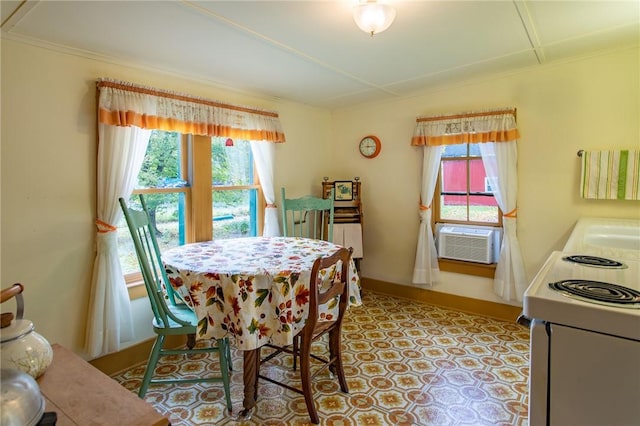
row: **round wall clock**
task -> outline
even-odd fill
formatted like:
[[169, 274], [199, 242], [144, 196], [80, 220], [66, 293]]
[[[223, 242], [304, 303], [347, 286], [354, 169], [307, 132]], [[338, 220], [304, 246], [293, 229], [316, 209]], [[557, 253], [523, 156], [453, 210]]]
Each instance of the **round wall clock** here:
[[374, 158], [380, 153], [381, 147], [381, 142], [376, 136], [370, 135], [365, 137], [360, 141], [359, 146], [359, 151], [364, 157], [369, 159]]

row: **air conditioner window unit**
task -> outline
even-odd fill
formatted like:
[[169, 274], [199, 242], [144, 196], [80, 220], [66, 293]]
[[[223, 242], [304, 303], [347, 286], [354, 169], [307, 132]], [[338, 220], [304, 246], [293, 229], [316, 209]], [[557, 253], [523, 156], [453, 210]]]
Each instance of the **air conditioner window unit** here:
[[467, 261], [489, 264], [494, 263], [493, 254], [494, 230], [481, 228], [460, 227], [450, 226], [445, 226], [440, 229], [438, 241], [438, 251], [439, 257]]

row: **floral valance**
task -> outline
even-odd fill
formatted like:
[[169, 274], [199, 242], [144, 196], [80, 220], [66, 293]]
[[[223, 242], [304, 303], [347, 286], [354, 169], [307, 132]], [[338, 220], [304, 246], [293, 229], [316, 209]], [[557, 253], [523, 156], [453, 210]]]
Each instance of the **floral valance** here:
[[452, 115], [446, 115], [416, 118], [417, 125], [412, 138], [411, 145], [416, 146], [428, 146], [449, 145], [465, 143], [504, 142], [515, 141], [520, 137], [516, 124], [516, 109], [502, 109], [498, 110], [463, 113]]
[[228, 104], [173, 92], [160, 90], [108, 79], [99, 79], [97, 85], [99, 96], [98, 119], [100, 123], [122, 127], [134, 126], [146, 129], [153, 129], [208, 136], [221, 136], [256, 141], [285, 142], [285, 136], [277, 113]]

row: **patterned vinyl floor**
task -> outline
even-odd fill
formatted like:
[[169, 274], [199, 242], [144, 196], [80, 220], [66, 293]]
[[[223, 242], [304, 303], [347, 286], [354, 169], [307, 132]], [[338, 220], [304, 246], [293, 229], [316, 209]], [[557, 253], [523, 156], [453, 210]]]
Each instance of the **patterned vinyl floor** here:
[[[529, 340], [529, 330], [517, 324], [375, 293], [363, 292], [363, 306], [350, 309], [343, 324], [343, 356], [350, 394], [341, 394], [337, 381], [322, 372], [314, 381], [315, 399], [322, 425], [479, 425], [527, 425]], [[310, 424], [304, 400], [301, 395], [261, 380], [256, 411], [249, 421], [239, 422], [224, 412], [222, 384], [164, 385], [151, 387], [144, 400], [169, 417], [173, 425], [296, 425]], [[190, 359], [165, 357], [157, 369], [159, 375], [183, 374], [202, 375], [206, 370], [218, 368], [217, 362], [205, 357], [194, 356]], [[234, 412], [240, 411], [242, 404], [242, 354], [232, 350], [233, 366], [231, 390]], [[291, 370], [291, 360], [286, 354], [274, 364], [262, 365], [261, 374], [287, 376], [296, 384], [296, 376]], [[137, 392], [145, 365], [139, 365], [112, 377], [133, 392]]]

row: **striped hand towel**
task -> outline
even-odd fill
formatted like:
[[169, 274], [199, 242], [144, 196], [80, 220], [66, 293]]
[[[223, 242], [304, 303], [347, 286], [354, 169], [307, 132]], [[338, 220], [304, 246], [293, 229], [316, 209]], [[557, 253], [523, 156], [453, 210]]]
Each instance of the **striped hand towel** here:
[[584, 151], [582, 155], [582, 169], [580, 190], [582, 198], [593, 199], [626, 200], [639, 200], [640, 176], [640, 150], [611, 150], [609, 151]]

